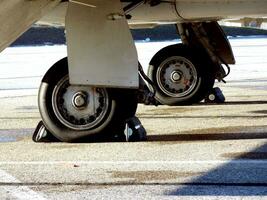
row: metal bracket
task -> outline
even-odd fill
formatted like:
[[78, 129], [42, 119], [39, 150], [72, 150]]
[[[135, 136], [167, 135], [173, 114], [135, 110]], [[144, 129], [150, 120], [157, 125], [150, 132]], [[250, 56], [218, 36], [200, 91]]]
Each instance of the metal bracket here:
[[[234, 64], [235, 62], [234, 56], [230, 45], [228, 40], [223, 31], [217, 22], [206, 22], [204, 23], [187, 23], [177, 24], [177, 30], [179, 33], [184, 44], [192, 46], [198, 48], [200, 47], [204, 49], [210, 58], [214, 65], [214, 73], [216, 78], [220, 81], [224, 81], [223, 79], [229, 74], [230, 70], [229, 64]], [[224, 66], [228, 69], [228, 72], [225, 71]]]

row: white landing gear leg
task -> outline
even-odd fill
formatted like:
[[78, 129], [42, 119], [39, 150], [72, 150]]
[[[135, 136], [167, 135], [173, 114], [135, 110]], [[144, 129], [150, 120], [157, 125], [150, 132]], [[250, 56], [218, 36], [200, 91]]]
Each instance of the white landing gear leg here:
[[66, 18], [66, 32], [68, 48], [68, 56], [70, 83], [77, 85], [95, 85], [103, 87], [124, 88], [138, 88], [139, 84], [138, 73], [138, 61], [136, 48], [126, 19], [124, 13], [120, 0], [70, 0]]
[[113, 135], [123, 133], [127, 120], [135, 116], [137, 105], [137, 90], [139, 85], [138, 70], [138, 61], [136, 49], [122, 7], [120, 0], [70, 0], [66, 20], [66, 27], [68, 51], [68, 58], [64, 58], [53, 65], [47, 72], [42, 81], [39, 92], [39, 108], [43, 123], [47, 129], [57, 138], [61, 141], [68, 142], [79, 140], [88, 136], [97, 135], [101, 135], [104, 137], [109, 137]]

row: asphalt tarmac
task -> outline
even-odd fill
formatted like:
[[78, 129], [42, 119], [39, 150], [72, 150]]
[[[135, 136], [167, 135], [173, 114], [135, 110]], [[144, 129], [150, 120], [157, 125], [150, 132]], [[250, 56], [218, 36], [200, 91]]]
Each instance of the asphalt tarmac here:
[[[260, 77], [243, 78], [244, 74], [240, 75], [241, 78], [231, 79], [227, 85], [217, 84], [222, 90], [226, 98], [226, 103], [215, 105], [208, 105], [202, 102], [198, 105], [179, 107], [158, 106], [160, 107], [139, 105], [137, 115], [148, 132], [148, 141], [132, 143], [122, 142], [97, 142], [87, 141], [83, 143], [35, 143], [30, 139], [35, 127], [40, 120], [37, 104], [37, 88], [30, 88], [22, 90], [10, 89], [0, 90], [0, 199], [134, 199], [267, 199], [267, 77], [266, 71], [260, 73]], [[255, 72], [259, 68], [251, 68], [251, 73]], [[241, 70], [243, 66], [237, 65], [237, 70]]]

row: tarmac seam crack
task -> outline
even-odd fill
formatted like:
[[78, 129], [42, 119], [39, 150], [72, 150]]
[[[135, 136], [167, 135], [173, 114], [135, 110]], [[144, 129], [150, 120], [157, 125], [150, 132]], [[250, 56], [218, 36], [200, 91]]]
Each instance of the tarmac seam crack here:
[[[199, 182], [183, 183], [165, 183], [157, 182], [159, 183], [153, 182], [155, 183], [148, 182], [150, 183], [142, 182], [129, 182], [124, 181], [122, 182], [118, 182], [110, 183], [112, 182], [96, 183], [91, 182], [83, 183], [65, 183], [61, 182], [51, 183], [47, 182], [41, 183], [43, 182], [29, 183], [18, 183], [14, 182], [14, 183], [10, 182], [6, 183], [4, 182], [0, 182], [0, 187], [6, 186], [11, 187], [26, 187], [47, 186], [126, 186], [124, 185], [133, 186], [155, 186], [159, 185], [166, 186], [213, 186], [234, 187], [267, 187], [267, 183], [219, 183], [221, 182], [215, 183], [207, 183], [203, 182], [197, 183]], [[37, 193], [31, 190], [29, 190], [35, 193]]]
[[195, 164], [224, 164], [228, 162], [232, 164], [239, 164], [237, 165], [244, 164], [251, 164], [255, 165], [262, 164], [267, 164], [267, 160], [262, 160], [240, 159], [238, 160], [204, 160], [206, 161], [194, 160], [188, 161], [184, 160], [168, 161], [169, 160], [163, 161], [165, 160], [152, 161], [154, 160], [148, 161], [150, 160], [144, 161], [128, 161], [130, 160], [122, 161], [74, 161], [76, 160], [70, 161], [0, 161], [0, 166], [7, 165], [56, 165], [67, 164], [88, 165], [126, 165], [133, 164], [146, 165], [157, 164], [168, 165], [172, 164], [176, 165], [178, 164], [182, 165]]

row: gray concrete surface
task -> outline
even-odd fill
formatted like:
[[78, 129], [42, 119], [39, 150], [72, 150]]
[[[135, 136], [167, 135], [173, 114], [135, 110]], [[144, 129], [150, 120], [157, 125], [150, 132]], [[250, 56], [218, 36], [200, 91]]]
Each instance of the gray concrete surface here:
[[[252, 86], [247, 88], [231, 87], [232, 88], [222, 87], [228, 100], [224, 105], [207, 105], [203, 104], [185, 107], [172, 107], [162, 106], [156, 107], [139, 105], [138, 115], [148, 132], [148, 141], [136, 143], [82, 143], [69, 144], [63, 143], [36, 144], [31, 141], [31, 135], [37, 123], [40, 119], [36, 103], [36, 96], [26, 96], [1, 99], [0, 128], [0, 188], [2, 199], [16, 198], [15, 194], [35, 192], [38, 196], [30, 195], [37, 199], [41, 198], [52, 199], [97, 199], [101, 198], [122, 199], [140, 199], [166, 199], [180, 197], [185, 199], [216, 198], [230, 196], [234, 199], [256, 196], [264, 199], [267, 192], [267, 124], [266, 119], [267, 109], [267, 92], [255, 90]], [[245, 95], [250, 93], [251, 97]], [[232, 92], [236, 93], [232, 96]]]
[[[109, 143], [105, 142], [95, 143], [91, 142], [67, 144], [63, 143], [32, 143], [31, 136], [34, 129], [40, 119], [37, 106], [37, 89], [32, 89], [23, 91], [11, 90], [0, 90], [0, 199], [267, 199], [267, 88], [267, 73], [262, 72], [260, 77], [241, 78], [231, 79], [227, 85], [219, 84], [227, 99], [226, 103], [219, 105], [207, 105], [202, 103], [194, 106], [176, 107], [161, 106], [157, 107], [140, 105], [137, 114], [148, 132], [148, 141], [135, 143]], [[256, 69], [251, 68], [252, 73]]]

